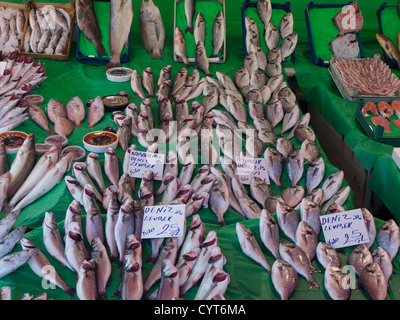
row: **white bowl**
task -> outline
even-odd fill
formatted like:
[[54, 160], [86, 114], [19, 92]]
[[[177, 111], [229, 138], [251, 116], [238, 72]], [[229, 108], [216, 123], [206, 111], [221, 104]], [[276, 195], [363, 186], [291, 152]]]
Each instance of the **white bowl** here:
[[108, 70], [107, 69], [106, 75], [108, 80], [114, 82], [125, 82], [130, 81], [132, 74], [133, 70], [129, 68], [119, 67], [115, 67], [117, 68], [112, 68]]
[[82, 147], [78, 146], [69, 146], [65, 148], [64, 148], [62, 152], [62, 155], [63, 157], [68, 153], [72, 151], [70, 150], [77, 149], [81, 152], [81, 155], [78, 156], [75, 154], [72, 160], [75, 161], [82, 161], [85, 157], [86, 153], [84, 149]]
[[[66, 137], [62, 135], [52, 135], [48, 137], [47, 137], [44, 142], [49, 145], [53, 146], [59, 142], [61, 142], [63, 148], [64, 147], [67, 145], [68, 141], [67, 137]], [[50, 141], [53, 140], [56, 139], [60, 141]]]
[[84, 148], [90, 152], [100, 153], [104, 153], [107, 149], [111, 147], [114, 149], [118, 146], [118, 139], [117, 135], [111, 132], [105, 131], [94, 131], [84, 136], [83, 139]]

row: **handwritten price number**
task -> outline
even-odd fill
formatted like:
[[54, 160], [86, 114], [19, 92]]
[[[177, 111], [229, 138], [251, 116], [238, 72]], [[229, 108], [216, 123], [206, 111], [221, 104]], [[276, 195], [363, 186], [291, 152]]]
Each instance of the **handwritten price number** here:
[[173, 237], [179, 235], [180, 231], [180, 228], [176, 225], [178, 224], [165, 224], [163, 227], [162, 231], [157, 234], [157, 236], [162, 235], [169, 234], [170, 237]]
[[350, 215], [350, 216], [347, 214], [343, 214], [343, 218], [346, 220], [361, 220], [363, 219], [362, 215], [357, 215], [359, 214], [354, 215]]
[[351, 235], [348, 233], [345, 234], [346, 242], [345, 240], [344, 244], [356, 242], [354, 243], [360, 243], [364, 241], [364, 238], [362, 233], [357, 230], [353, 230], [351, 234]]

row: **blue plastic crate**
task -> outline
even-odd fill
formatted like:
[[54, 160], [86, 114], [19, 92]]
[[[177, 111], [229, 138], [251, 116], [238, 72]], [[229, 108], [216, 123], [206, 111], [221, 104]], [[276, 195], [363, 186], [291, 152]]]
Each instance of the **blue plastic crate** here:
[[[247, 8], [252, 7], [257, 7], [257, 2], [250, 2], [250, 0], [246, 0], [242, 6], [241, 8], [242, 30], [242, 36], [243, 44], [244, 56], [247, 56], [246, 39], [245, 16], [246, 18], [245, 12]], [[282, 4], [276, 3], [271, 3], [273, 11], [274, 10], [284, 10], [286, 13], [291, 12], [291, 6], [290, 2], [286, 2]], [[296, 61], [296, 49], [295, 49], [291, 56], [290, 62], [295, 63]], [[282, 62], [286, 64], [287, 61]]]
[[[379, 27], [379, 32], [382, 34], [384, 34], [382, 17], [382, 11], [387, 8], [395, 8], [393, 9], [397, 10], [398, 6], [391, 6], [386, 3], [388, 2], [385, 2], [381, 4], [376, 13], [377, 15]], [[391, 59], [387, 56], [386, 52], [382, 49], [383, 54], [383, 58], [384, 62], [388, 64], [390, 68], [393, 68], [398, 69], [398, 67], [397, 60], [393, 58]]]
[[[351, 1], [347, 3], [337, 4], [317, 4], [313, 2], [310, 2], [305, 10], [305, 19], [310, 48], [311, 55], [311, 59], [312, 63], [318, 66], [325, 67], [329, 67], [331, 62], [326, 61], [320, 57], [317, 57], [316, 55], [314, 43], [311, 28], [311, 24], [309, 12], [311, 9], [315, 9], [338, 8], [342, 8], [347, 5], [351, 4], [354, 1]], [[364, 58], [360, 34], [358, 33], [356, 34], [360, 50], [360, 58]]]
[[[78, 24], [77, 27], [77, 36], [76, 55], [77, 61], [81, 62], [81, 63], [97, 65], [106, 65], [110, 61], [110, 57], [92, 57], [84, 56], [80, 50], [79, 51], [80, 35], [80, 30]], [[129, 61], [130, 51], [130, 45], [131, 33], [129, 33], [128, 47], [127, 52], [121, 55], [120, 59], [121, 63], [125, 63]], [[110, 0], [93, 0], [95, 1], [106, 2], [110, 2]]]

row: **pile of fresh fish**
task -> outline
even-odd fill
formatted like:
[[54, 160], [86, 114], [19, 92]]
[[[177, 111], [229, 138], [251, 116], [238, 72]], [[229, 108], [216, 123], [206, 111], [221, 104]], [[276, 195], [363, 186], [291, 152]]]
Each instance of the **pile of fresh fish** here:
[[30, 103], [23, 98], [48, 78], [45, 76], [46, 70], [40, 60], [35, 60], [34, 58], [13, 52], [8, 55], [4, 60], [7, 64], [3, 73], [0, 77], [0, 133], [12, 130], [28, 119], [32, 115]]
[[[369, 242], [355, 246], [347, 257], [347, 264], [354, 268], [357, 279], [350, 279], [348, 272], [344, 271], [339, 252], [329, 244], [319, 240], [321, 229], [319, 217], [322, 212], [306, 203], [300, 208], [300, 216], [295, 212], [277, 212], [277, 222], [271, 213], [266, 209], [262, 211], [259, 224], [259, 229], [262, 245], [272, 254], [275, 259], [271, 266], [267, 261], [258, 242], [253, 234], [247, 226], [238, 221], [236, 228], [241, 249], [244, 253], [271, 273], [272, 282], [282, 300], [288, 300], [297, 287], [299, 276], [304, 277], [308, 284], [308, 289], [315, 288], [320, 289], [313, 276], [313, 272], [324, 272], [324, 287], [332, 300], [348, 300], [352, 289], [362, 288], [372, 300], [385, 300], [389, 291], [389, 286], [388, 282], [392, 275], [393, 269], [392, 261], [399, 251], [400, 241], [399, 228], [395, 221], [391, 219], [385, 222], [380, 229], [376, 228], [373, 215], [365, 208], [361, 209], [368, 233]], [[291, 224], [292, 236], [287, 239], [280, 239], [279, 232], [288, 228], [287, 224]], [[311, 264], [316, 259], [324, 270], [319, 270]]]
[[330, 50], [336, 58], [345, 58], [354, 59], [358, 57], [360, 52], [360, 48], [358, 42], [357, 35], [362, 29], [364, 20], [357, 1], [354, 1], [349, 4], [345, 6], [336, 14], [332, 20], [334, 25], [339, 31], [338, 35], [329, 43]]
[[258, 15], [264, 26], [263, 34], [261, 34], [256, 21], [250, 17], [245, 17], [245, 26], [246, 32], [245, 34], [247, 55], [251, 54], [255, 55], [264, 61], [263, 65], [261, 69], [265, 70], [264, 64], [266, 60], [265, 55], [266, 54], [261, 48], [261, 35], [264, 34], [264, 39], [269, 51], [279, 48], [281, 60], [274, 63], [274, 67], [278, 69], [278, 63], [282, 62], [293, 53], [296, 47], [298, 39], [298, 35], [294, 31], [294, 24], [293, 15], [290, 11], [282, 18], [278, 27], [271, 22], [272, 10], [272, 5], [270, 0], [257, 0], [257, 9]]
[[400, 88], [400, 80], [395, 73], [392, 73], [388, 65], [382, 61], [378, 59], [368, 57], [364, 59], [349, 59], [341, 58], [332, 60], [330, 67], [340, 82], [346, 89], [349, 92], [357, 92], [359, 96], [398, 96]]
[[51, 5], [46, 5], [37, 9], [32, 5], [29, 12], [29, 22], [23, 40], [23, 48], [25, 52], [29, 52], [47, 54], [65, 54], [68, 47], [71, 31], [72, 19], [69, 13], [65, 10], [61, 8], [56, 8]]
[[[73, 132], [74, 128], [82, 128], [82, 123], [86, 117], [85, 107], [81, 99], [77, 96], [70, 99], [65, 105], [60, 101], [56, 99], [50, 99], [47, 105], [47, 117], [54, 125], [54, 132], [60, 135], [67, 137]], [[105, 111], [104, 104], [101, 97], [97, 95], [90, 104], [88, 115], [88, 128], [92, 129], [94, 125], [98, 123], [104, 116]], [[42, 128], [48, 128], [49, 126], [48, 121], [45, 114], [43, 113], [41, 118]]]
[[152, 59], [163, 59], [162, 54], [164, 49], [165, 31], [160, 11], [158, 7], [154, 4], [152, 0], [145, 1], [143, 0], [141, 5], [139, 17], [140, 23], [140, 31], [141, 35], [145, 48], [148, 53], [152, 52]]
[[24, 27], [25, 23], [25, 13], [23, 9], [12, 7], [6, 7], [0, 6], [0, 28], [1, 32], [0, 39], [0, 51], [4, 54], [8, 54], [17, 50], [19, 50], [23, 36]]

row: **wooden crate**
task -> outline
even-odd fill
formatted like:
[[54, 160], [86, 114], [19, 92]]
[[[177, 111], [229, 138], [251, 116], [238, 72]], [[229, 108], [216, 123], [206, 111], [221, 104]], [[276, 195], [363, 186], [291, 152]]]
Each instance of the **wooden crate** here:
[[[69, 60], [73, 31], [74, 24], [75, 12], [74, 0], [69, 0], [69, 3], [37, 3], [33, 0], [29, 0], [28, 11], [28, 19], [26, 19], [25, 23], [23, 39], [22, 39], [20, 52], [25, 55], [31, 56], [37, 59], [47, 59], [52, 60], [65, 61]], [[47, 5], [51, 5], [57, 8], [61, 8], [71, 15], [71, 22], [69, 39], [66, 51], [62, 54], [50, 54], [40, 53], [26, 52], [24, 49], [24, 39], [26, 31], [28, 26], [29, 20], [29, 16], [31, 8], [40, 8]]]

